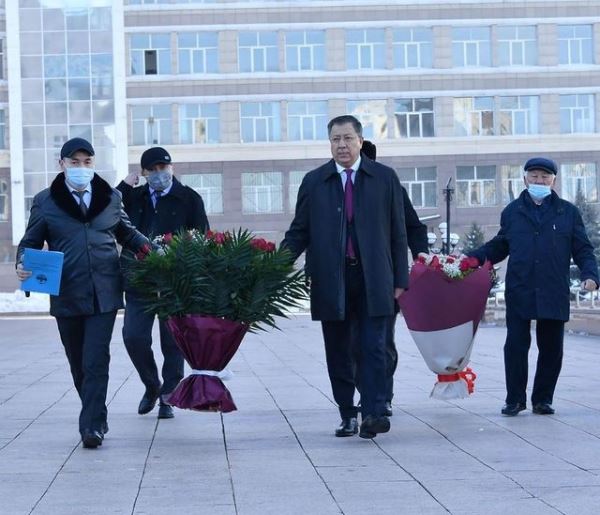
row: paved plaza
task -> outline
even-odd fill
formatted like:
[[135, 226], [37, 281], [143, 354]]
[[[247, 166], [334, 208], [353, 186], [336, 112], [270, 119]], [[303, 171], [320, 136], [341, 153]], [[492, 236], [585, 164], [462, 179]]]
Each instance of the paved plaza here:
[[119, 317], [113, 338], [109, 401], [109, 432], [101, 449], [82, 449], [77, 430], [78, 403], [53, 318], [1, 317], [0, 362], [0, 514], [5, 515], [185, 514], [212, 515], [382, 515], [389, 514], [428, 515], [448, 514], [493, 515], [599, 514], [600, 510], [600, 344], [598, 337], [570, 336], [566, 339], [565, 361], [554, 404], [556, 416], [537, 416], [527, 411], [511, 419], [499, 415], [504, 395], [502, 357], [503, 327], [484, 327], [479, 330], [471, 364], [477, 373], [476, 392], [469, 399], [453, 402], [431, 400], [428, 396], [434, 381], [400, 319], [396, 328], [400, 355], [391, 431], [371, 441], [358, 438], [334, 438], [333, 431], [339, 422], [328, 381], [319, 325], [303, 315], [281, 323], [281, 330], [248, 335], [232, 363], [235, 378], [229, 384], [239, 411], [225, 415], [177, 411], [175, 419], [157, 421], [156, 411], [143, 417], [136, 414], [137, 405], [143, 391], [122, 345]]

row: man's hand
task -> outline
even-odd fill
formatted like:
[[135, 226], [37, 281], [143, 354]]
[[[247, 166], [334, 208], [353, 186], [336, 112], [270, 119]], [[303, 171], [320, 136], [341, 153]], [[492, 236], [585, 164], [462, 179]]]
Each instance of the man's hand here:
[[139, 171], [133, 171], [128, 174], [123, 180], [125, 183], [133, 187], [137, 185], [139, 182], [139, 178], [140, 174]]
[[587, 291], [594, 291], [599, 288], [598, 287], [594, 280], [590, 279], [586, 279], [581, 285], [581, 288]]
[[19, 263], [16, 268], [16, 272], [17, 276], [20, 281], [23, 281], [27, 279], [32, 275], [31, 271], [24, 270], [23, 265]]
[[397, 301], [404, 292], [406, 290], [402, 288], [395, 288], [394, 293], [395, 300]]

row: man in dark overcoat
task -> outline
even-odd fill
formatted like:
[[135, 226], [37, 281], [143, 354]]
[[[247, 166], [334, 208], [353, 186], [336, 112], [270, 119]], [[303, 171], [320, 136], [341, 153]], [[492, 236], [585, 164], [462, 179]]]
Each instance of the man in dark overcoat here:
[[[205, 232], [209, 226], [202, 198], [195, 190], [183, 184], [173, 176], [173, 165], [171, 156], [167, 150], [161, 147], [151, 147], [142, 154], [140, 163], [141, 168], [130, 173], [116, 188], [122, 193], [124, 207], [132, 222], [140, 231], [151, 239], [157, 236], [182, 230], [195, 229]], [[162, 376], [162, 384], [159, 376], [157, 366], [152, 349], [152, 328], [156, 317], [155, 313], [147, 312], [146, 307], [136, 292], [126, 282], [125, 289], [126, 304], [123, 331], [124, 345], [146, 389], [138, 406], [138, 413], [142, 415], [151, 412], [159, 399], [158, 419], [174, 418], [173, 410], [167, 401], [168, 397], [183, 377], [184, 367], [183, 357], [164, 321], [159, 321], [160, 344], [163, 357]], [[140, 173], [145, 179], [146, 183], [142, 186], [137, 187]]]
[[62, 343], [65, 349], [74, 383], [82, 403], [79, 421], [79, 428], [84, 448], [94, 448], [100, 446], [108, 429], [106, 401], [110, 355], [109, 346], [117, 310], [123, 307], [123, 287], [117, 242], [133, 252], [139, 252], [144, 245], [149, 245], [148, 240], [132, 226], [122, 207], [120, 194], [94, 172], [94, 149], [89, 142], [81, 138], [73, 138], [65, 143], [61, 150], [59, 163], [62, 171], [53, 181], [50, 187], [40, 192], [34, 197], [26, 232], [18, 246], [16, 262], [18, 279], [24, 280], [32, 274], [23, 268], [22, 259], [25, 248], [41, 249], [46, 241], [49, 250], [65, 253], [59, 295], [50, 297], [50, 312], [56, 319]]
[[313, 319], [321, 321], [325, 344], [327, 365], [334, 398], [338, 405], [342, 421], [335, 436], [352, 436], [358, 432], [357, 409], [354, 403], [355, 382], [353, 377], [352, 326], [357, 323], [361, 358], [359, 365], [362, 409], [361, 438], [374, 438], [377, 434], [389, 431], [390, 423], [385, 414], [386, 338], [397, 300], [408, 285], [407, 244], [401, 186], [393, 169], [361, 157], [360, 152], [363, 140], [361, 124], [354, 116], [344, 115], [331, 120], [327, 126], [333, 159], [305, 175], [299, 190], [295, 215], [282, 245], [290, 249], [295, 260], [305, 249], [310, 253], [311, 311]]
[[597, 290], [599, 284], [597, 263], [579, 211], [576, 206], [558, 196], [553, 189], [556, 180], [557, 166], [552, 160], [538, 157], [528, 160], [524, 167], [526, 189], [502, 211], [499, 232], [494, 238], [472, 253], [482, 264], [486, 259], [496, 263], [509, 257], [505, 281], [506, 319], [507, 334], [504, 353], [507, 395], [505, 405], [501, 411], [503, 415], [514, 416], [526, 408], [526, 391], [528, 376], [528, 353], [531, 342], [530, 326], [532, 320], [536, 320], [536, 340], [539, 353], [531, 398], [533, 414], [553, 415], [553, 397], [562, 364], [564, 325], [569, 318], [570, 302], [570, 263], [572, 258], [580, 270], [582, 287], [589, 291]]

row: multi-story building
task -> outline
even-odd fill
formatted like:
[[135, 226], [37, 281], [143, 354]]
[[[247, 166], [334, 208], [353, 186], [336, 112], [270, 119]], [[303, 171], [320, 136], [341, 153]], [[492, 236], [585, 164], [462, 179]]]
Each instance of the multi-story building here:
[[150, 145], [168, 146], [176, 162], [176, 175], [203, 195], [213, 228], [245, 226], [279, 240], [292, 217], [297, 190], [304, 174], [330, 157], [325, 123], [334, 116], [351, 112], [363, 122], [366, 137], [378, 144], [378, 159], [396, 169], [418, 211], [433, 227], [446, 218], [442, 188], [453, 178], [452, 231], [461, 234], [475, 220], [491, 235], [497, 230], [500, 209], [523, 189], [521, 165], [531, 155], [546, 155], [559, 162], [558, 191], [569, 200], [581, 189], [589, 202], [599, 202], [600, 136], [600, 2], [588, 0], [301, 0], [242, 1], [129, 0], [124, 3], [107, 0], [7, 0], [0, 18], [0, 256], [8, 266], [25, 226], [33, 194], [49, 184], [57, 170], [57, 151], [67, 137], [87, 136], [98, 150], [98, 171], [113, 184], [138, 164], [141, 152]]

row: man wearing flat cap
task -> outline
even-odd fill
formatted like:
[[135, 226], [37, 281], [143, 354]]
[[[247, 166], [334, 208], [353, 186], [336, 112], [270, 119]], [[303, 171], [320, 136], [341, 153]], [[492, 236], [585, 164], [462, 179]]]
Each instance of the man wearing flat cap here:
[[[122, 193], [124, 206], [133, 223], [140, 231], [151, 239], [167, 233], [176, 233], [183, 229], [197, 229], [205, 233], [209, 226], [202, 198], [196, 191], [178, 181], [173, 175], [172, 159], [168, 151], [161, 147], [151, 147], [141, 155], [141, 170], [132, 171], [116, 188]], [[172, 408], [167, 401], [168, 395], [172, 392], [183, 377], [184, 365], [182, 356], [164, 322], [159, 320], [160, 343], [163, 356], [162, 383], [159, 377], [158, 370], [152, 350], [152, 329], [156, 315], [145, 311], [146, 307], [136, 293], [126, 284], [126, 304], [123, 331], [124, 344], [145, 388], [145, 392], [138, 406], [138, 413], [142, 415], [151, 412], [159, 399], [158, 418], [165, 419], [174, 417]], [[143, 186], [136, 187], [141, 173], [146, 182]]]
[[110, 354], [109, 347], [117, 310], [123, 307], [121, 270], [116, 242], [135, 253], [150, 242], [132, 226], [122, 207], [120, 194], [94, 172], [94, 149], [89, 142], [81, 138], [74, 138], [67, 141], [61, 149], [59, 165], [62, 170], [53, 181], [50, 187], [34, 196], [27, 228], [17, 250], [17, 275], [20, 280], [26, 280], [32, 273], [23, 267], [22, 260], [25, 248], [41, 249], [46, 242], [49, 250], [63, 252], [64, 258], [59, 295], [50, 297], [50, 312], [56, 319], [62, 343], [68, 359], [73, 380], [82, 404], [79, 420], [79, 428], [84, 448], [95, 448], [101, 445], [108, 430], [106, 400]]
[[597, 263], [579, 211], [576, 206], [560, 198], [553, 189], [556, 180], [557, 166], [552, 160], [541, 157], [529, 159], [524, 167], [525, 190], [502, 211], [499, 232], [494, 238], [472, 253], [482, 264], [486, 259], [496, 264], [509, 256], [506, 277], [506, 320], [507, 334], [504, 352], [507, 394], [506, 403], [500, 412], [506, 416], [514, 416], [526, 409], [526, 391], [528, 375], [528, 353], [531, 342], [530, 326], [532, 320], [536, 320], [536, 341], [539, 353], [531, 398], [533, 414], [554, 415], [553, 397], [562, 364], [564, 325], [569, 318], [570, 299], [569, 274], [571, 257], [580, 270], [582, 288], [588, 291], [596, 290], [599, 284]]

